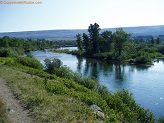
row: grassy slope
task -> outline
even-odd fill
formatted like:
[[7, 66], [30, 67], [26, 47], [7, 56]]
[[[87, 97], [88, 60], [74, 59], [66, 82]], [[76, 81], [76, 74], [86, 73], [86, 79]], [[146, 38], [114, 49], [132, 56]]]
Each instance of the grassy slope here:
[[44, 79], [37, 76], [31, 75], [21, 71], [22, 70], [17, 69], [13, 69], [13, 67], [10, 67], [2, 65], [1, 67], [0, 65], [0, 76], [8, 81], [10, 86], [14, 93], [23, 104], [25, 106], [31, 110], [31, 114], [38, 119], [39, 122], [77, 122], [78, 120], [82, 120], [90, 122], [97, 122], [102, 120], [98, 118], [97, 118], [95, 114], [90, 110], [86, 104], [70, 96], [55, 94], [50, 93], [46, 91], [42, 85]]
[[[137, 105], [132, 97], [126, 92], [118, 92], [114, 94], [106, 93], [101, 95], [92, 90], [89, 89], [75, 82], [71, 79], [61, 78], [54, 75], [50, 75], [42, 70], [35, 69], [15, 64], [15, 60], [11, 58], [0, 58], [0, 77], [6, 79], [9, 85], [18, 99], [19, 99], [24, 106], [30, 110], [32, 115], [40, 122], [77, 122], [80, 120], [87, 122], [127, 122], [125, 123], [132, 122], [154, 122], [153, 117], [145, 110]], [[96, 104], [102, 108], [105, 115], [105, 119], [103, 120], [96, 115], [89, 107], [92, 104]]]

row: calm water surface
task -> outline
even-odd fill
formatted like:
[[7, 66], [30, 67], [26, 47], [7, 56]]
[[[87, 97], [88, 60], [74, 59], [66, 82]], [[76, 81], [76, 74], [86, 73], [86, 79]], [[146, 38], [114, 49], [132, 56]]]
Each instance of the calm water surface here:
[[134, 97], [137, 103], [153, 112], [156, 116], [157, 118], [162, 117], [164, 117], [164, 61], [155, 62], [153, 66], [149, 67], [144, 66], [140, 66], [125, 64], [114, 64], [110, 63], [110, 64], [103, 63], [103, 62], [91, 59], [79, 58], [75, 56], [67, 54], [60, 53], [56, 53], [40, 51], [35, 51], [30, 53], [42, 63], [44, 64], [44, 59], [47, 58], [54, 59], [52, 58], [57, 58], [63, 61], [63, 65], [67, 65], [70, 69], [83, 75], [84, 76], [90, 76], [94, 77], [98, 80], [100, 84], [107, 86], [108, 90], [112, 92], [114, 92], [118, 90], [124, 90], [122, 89], [128, 90], [133, 93], [133, 97]]

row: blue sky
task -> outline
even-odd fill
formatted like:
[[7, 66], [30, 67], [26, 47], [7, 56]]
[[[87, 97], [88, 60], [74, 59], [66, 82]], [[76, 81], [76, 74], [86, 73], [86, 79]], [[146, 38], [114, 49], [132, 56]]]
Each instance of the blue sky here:
[[[14, 5], [0, 4], [0, 32], [9, 32], [26, 31], [41, 30], [64, 29], [87, 29], [90, 24], [95, 22], [99, 24], [101, 29], [102, 28], [120, 27], [139, 26], [160, 25], [164, 25], [164, 0], [28, 0], [31, 1], [40, 1], [43, 3], [38, 5], [37, 4], [33, 5], [24, 5], [20, 4]], [[20, 0], [3, 0], [6, 1], [22, 1]], [[26, 0], [21, 0], [24, 1]]]

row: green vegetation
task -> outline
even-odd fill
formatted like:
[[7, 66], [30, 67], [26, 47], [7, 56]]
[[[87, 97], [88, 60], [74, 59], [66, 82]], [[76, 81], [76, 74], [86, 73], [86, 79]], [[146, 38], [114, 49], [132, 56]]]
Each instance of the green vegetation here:
[[70, 53], [76, 55], [86, 57], [90, 57], [107, 61], [108, 62], [114, 61], [121, 62], [125, 62], [139, 64], [152, 64], [152, 59], [164, 57], [164, 43], [161, 42], [159, 38], [154, 39], [156, 38], [151, 37], [150, 39], [146, 39], [146, 37], [144, 40], [132, 38], [132, 34], [129, 34], [125, 32], [122, 28], [117, 28], [115, 32], [113, 33], [110, 31], [105, 31], [101, 33], [100, 34], [100, 29], [98, 24], [96, 22], [95, 24], [91, 24], [88, 29], [88, 34], [83, 33], [81, 36], [81, 34], [77, 34], [76, 36], [77, 40], [76, 39], [78, 50], [76, 51], [71, 51], [67, 50], [59, 51], [58, 52]]
[[[32, 65], [24, 64], [24, 62], [19, 62], [19, 58], [0, 58], [0, 77], [1, 77], [7, 80], [9, 85], [14, 93], [24, 106], [30, 110], [32, 115], [40, 122], [76, 122], [80, 121], [93, 122], [125, 122], [129, 123], [134, 122], [146, 123], [155, 122], [155, 119], [152, 113], [148, 110], [146, 110], [138, 105], [133, 98], [131, 93], [127, 91], [120, 91], [113, 93], [109, 93], [105, 87], [98, 84], [98, 82], [90, 78], [84, 78], [68, 69], [66, 66], [62, 66], [62, 62], [58, 59], [54, 59], [51, 63], [48, 59], [44, 61], [47, 62], [47, 66], [45, 70], [39, 68], [35, 68], [37, 62], [33, 62], [34, 68]], [[105, 115], [105, 119], [102, 119], [95, 114], [90, 108], [91, 104], [95, 104], [102, 108]], [[22, 57], [22, 59], [34, 59], [28, 56], [26, 57]], [[49, 69], [49, 63], [51, 67], [51, 72]], [[162, 121], [162, 119], [159, 120]]]
[[14, 57], [22, 55], [26, 52], [37, 50], [42, 50], [60, 47], [62, 46], [71, 45], [75, 46], [76, 42], [74, 41], [50, 41], [43, 39], [31, 40], [33, 39], [25, 39], [13, 38], [15, 37], [11, 38], [7, 36], [2, 37], [4, 38], [0, 38], [0, 57]]
[[34, 68], [42, 70], [43, 68], [43, 67], [38, 60], [37, 60], [31, 56], [26, 55], [28, 56], [26, 57], [17, 57], [17, 62], [25, 66], [33, 67]]
[[10, 123], [10, 121], [8, 117], [6, 112], [6, 108], [1, 98], [0, 99], [0, 123]]

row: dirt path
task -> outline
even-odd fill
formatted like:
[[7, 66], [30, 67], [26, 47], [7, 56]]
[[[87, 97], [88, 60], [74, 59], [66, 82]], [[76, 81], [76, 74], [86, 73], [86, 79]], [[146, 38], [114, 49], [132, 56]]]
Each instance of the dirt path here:
[[30, 117], [29, 116], [28, 111], [23, 109], [23, 107], [21, 107], [19, 101], [16, 99], [15, 98], [12, 92], [8, 86], [7, 85], [6, 81], [2, 79], [0, 79], [0, 96], [3, 100], [5, 103], [8, 110], [9, 118], [11, 119], [12, 123], [34, 123], [34, 120]]

